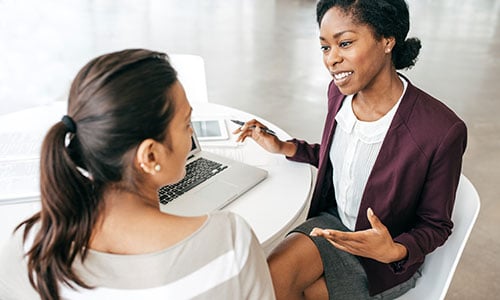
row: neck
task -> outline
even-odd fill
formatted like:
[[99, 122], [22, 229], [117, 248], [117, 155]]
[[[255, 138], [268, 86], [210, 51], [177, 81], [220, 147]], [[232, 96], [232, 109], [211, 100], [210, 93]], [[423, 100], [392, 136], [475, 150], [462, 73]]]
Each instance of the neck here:
[[157, 201], [128, 192], [113, 190], [105, 193], [103, 201], [103, 209], [93, 230], [92, 237], [90, 243], [90, 248], [107, 252], [105, 251], [108, 246], [107, 242], [119, 235], [126, 235], [135, 231], [138, 224], [144, 224], [146, 219], [153, 219], [156, 214], [161, 214]]
[[398, 74], [394, 71], [389, 75], [384, 78], [381, 78], [370, 86], [362, 90], [355, 95], [353, 99], [353, 110], [358, 119], [364, 121], [376, 121], [385, 115], [397, 102], [403, 91], [403, 84]]
[[155, 195], [151, 197], [144, 198], [132, 193], [114, 191], [114, 192], [107, 193], [104, 210], [100, 217], [99, 222], [93, 230], [92, 238], [89, 245], [91, 249], [103, 252], [119, 254], [134, 254], [149, 253], [161, 250], [171, 246], [179, 242], [200, 228], [208, 217], [206, 215], [195, 217], [184, 217], [167, 214], [160, 211], [158, 202]]

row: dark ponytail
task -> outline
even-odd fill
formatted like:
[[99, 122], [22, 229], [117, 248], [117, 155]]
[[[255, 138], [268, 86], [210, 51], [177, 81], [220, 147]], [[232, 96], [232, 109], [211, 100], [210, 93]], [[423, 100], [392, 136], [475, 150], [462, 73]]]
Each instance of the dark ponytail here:
[[41, 177], [40, 184], [42, 207], [41, 211], [26, 221], [25, 240], [28, 233], [37, 222], [38, 224], [37, 232], [34, 238], [32, 247], [28, 252], [28, 266], [30, 282], [37, 288], [43, 299], [56, 299], [58, 279], [63, 277], [68, 282], [74, 282], [82, 286], [87, 287], [71, 270], [71, 265], [78, 254], [85, 258], [88, 243], [97, 216], [98, 202], [93, 193], [92, 182], [78, 171], [65, 145], [65, 138], [69, 131], [61, 121], [52, 127], [47, 134], [42, 145], [40, 160]]

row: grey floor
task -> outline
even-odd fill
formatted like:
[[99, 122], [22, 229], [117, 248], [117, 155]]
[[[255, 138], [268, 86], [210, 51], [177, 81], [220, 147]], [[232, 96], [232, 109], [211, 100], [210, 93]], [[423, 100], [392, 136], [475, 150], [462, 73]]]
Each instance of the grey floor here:
[[[205, 58], [209, 101], [245, 110], [269, 120], [295, 136], [314, 141], [319, 141], [326, 110], [326, 87], [330, 77], [322, 65], [314, 13], [315, 0], [148, 0], [76, 0], [72, 1], [0, 0], [0, 113], [52, 101], [63, 95], [75, 72], [89, 59], [99, 54], [124, 48], [141, 47], [175, 53], [187, 53], [201, 55]], [[443, 101], [460, 115], [468, 125], [469, 141], [462, 172], [474, 183], [481, 197], [482, 209], [448, 293], [447, 299], [498, 299], [500, 292], [500, 260], [496, 253], [500, 253], [500, 204], [498, 200], [500, 171], [500, 120], [498, 116], [500, 108], [500, 0], [409, 0], [413, 26], [409, 34], [422, 40], [423, 48], [417, 65], [407, 73], [412, 82]]]

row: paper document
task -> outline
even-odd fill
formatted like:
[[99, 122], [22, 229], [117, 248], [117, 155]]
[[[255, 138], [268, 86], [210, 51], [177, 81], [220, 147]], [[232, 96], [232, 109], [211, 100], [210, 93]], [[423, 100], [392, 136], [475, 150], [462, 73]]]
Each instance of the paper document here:
[[28, 159], [24, 160], [0, 161], [0, 202], [19, 199], [31, 200], [39, 197], [40, 193], [39, 188], [39, 159]]
[[30, 108], [0, 116], [0, 203], [3, 204], [12, 202], [29, 201], [38, 200], [40, 195], [39, 188], [39, 163], [41, 147], [45, 136], [48, 131], [64, 114], [66, 110], [66, 102], [53, 102], [51, 104]]
[[41, 146], [44, 138], [44, 134], [39, 132], [27, 132], [20, 131], [16, 132], [0, 132], [0, 161], [9, 161], [27, 159], [38, 159], [40, 155]]
[[43, 140], [44, 134], [40, 132], [22, 131], [14, 132], [0, 132], [0, 203], [24, 201], [28, 201], [38, 199], [40, 194], [39, 189], [39, 161], [41, 146]]

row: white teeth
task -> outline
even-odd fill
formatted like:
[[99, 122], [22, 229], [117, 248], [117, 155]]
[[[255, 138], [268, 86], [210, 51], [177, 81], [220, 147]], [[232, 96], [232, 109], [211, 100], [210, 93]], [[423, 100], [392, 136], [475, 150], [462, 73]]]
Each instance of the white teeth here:
[[340, 80], [352, 74], [352, 72], [343, 72], [341, 73], [335, 74], [333, 75], [335, 79]]

